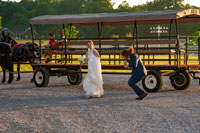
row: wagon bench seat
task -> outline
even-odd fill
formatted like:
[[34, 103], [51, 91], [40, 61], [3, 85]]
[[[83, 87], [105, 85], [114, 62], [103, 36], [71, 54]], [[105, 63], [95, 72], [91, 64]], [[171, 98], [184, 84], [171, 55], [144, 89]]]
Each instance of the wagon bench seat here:
[[[174, 50], [164, 50], [160, 51], [152, 50], [138, 50], [137, 53], [140, 54], [174, 54], [177, 52]], [[75, 55], [82, 55], [86, 54], [86, 51], [66, 51], [66, 54]], [[105, 55], [119, 54], [118, 55], [122, 52], [120, 51], [99, 51], [100, 54]], [[65, 54], [65, 51], [47, 51], [48, 54]], [[180, 50], [180, 52], [181, 54], [185, 54], [185, 50]]]
[[[95, 46], [96, 45], [99, 45], [99, 42], [102, 45], [110, 45], [108, 46], [115, 45], [124, 45], [128, 46], [139, 45], [163, 45], [176, 44], [177, 42], [178, 41], [173, 39], [171, 40], [141, 40], [135, 41], [137, 40], [122, 41], [116, 40], [118, 41], [104, 41], [98, 42], [100, 41], [94, 41]], [[66, 54], [84, 54], [87, 52], [85, 51], [73, 51], [72, 46], [77, 45], [78, 45], [82, 46], [87, 45], [87, 41], [69, 41], [65, 43], [67, 44], [65, 45], [70, 46], [69, 50], [66, 51]], [[138, 50], [137, 53], [140, 54], [174, 54], [176, 53], [175, 50], [171, 49], [167, 50], [158, 51], [154, 50]], [[65, 54], [65, 51], [63, 47], [63, 50], [44, 50], [45, 54]], [[117, 51], [98, 51], [102, 54], [107, 54], [105, 55], [114, 54], [120, 54], [121, 51], [119, 50]], [[180, 53], [183, 54], [185, 53], [185, 50], [180, 50]], [[65, 46], [62, 42], [62, 46], [65, 47]]]
[[[94, 43], [94, 45], [100, 45], [98, 44], [105, 45], [131, 45], [129, 46], [134, 45], [148, 45], [146, 44], [151, 45], [156, 45], [154, 44], [159, 45], [173, 44], [177, 44], [177, 40], [171, 39], [173, 40], [165, 39], [163, 40], [137, 40], [139, 41], [135, 40], [121, 41], [122, 40], [110, 41], [93, 41]], [[70, 41], [66, 42], [66, 45], [71, 45], [69, 46], [77, 45], [82, 46], [86, 45], [87, 47], [87, 41]], [[62, 45], [64, 45], [63, 43]]]

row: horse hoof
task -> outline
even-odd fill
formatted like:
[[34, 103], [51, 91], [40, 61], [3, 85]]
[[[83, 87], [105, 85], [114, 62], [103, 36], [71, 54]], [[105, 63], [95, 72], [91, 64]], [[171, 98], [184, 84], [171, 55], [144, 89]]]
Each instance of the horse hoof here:
[[6, 80], [2, 80], [1, 82], [2, 84], [6, 82]]
[[11, 84], [12, 82], [13, 81], [8, 81], [8, 84]]

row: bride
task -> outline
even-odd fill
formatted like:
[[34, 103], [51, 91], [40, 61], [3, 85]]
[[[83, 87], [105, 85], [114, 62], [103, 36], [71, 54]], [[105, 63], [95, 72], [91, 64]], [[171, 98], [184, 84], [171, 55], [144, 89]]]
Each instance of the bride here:
[[83, 86], [84, 90], [86, 93], [86, 98], [99, 97], [101, 97], [104, 93], [103, 86], [103, 82], [101, 70], [100, 56], [98, 52], [94, 47], [94, 45], [93, 41], [88, 41], [88, 50], [86, 54], [86, 57], [84, 63], [81, 62], [80, 65], [83, 65], [88, 63], [88, 72], [83, 82]]

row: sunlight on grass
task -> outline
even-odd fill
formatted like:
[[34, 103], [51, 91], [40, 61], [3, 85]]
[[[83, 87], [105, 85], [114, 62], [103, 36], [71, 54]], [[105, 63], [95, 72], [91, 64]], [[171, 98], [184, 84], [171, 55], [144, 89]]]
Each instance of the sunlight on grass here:
[[[20, 70], [22, 72], [33, 71], [31, 65], [27, 64], [22, 64]], [[188, 57], [190, 58], [188, 59], [194, 59], [197, 61], [188, 61], [188, 64], [198, 64], [198, 56], [192, 55]], [[168, 59], [169, 56], [167, 55], [161, 55], [157, 56], [154, 56], [154, 59]], [[73, 59], [76, 59], [72, 62], [75, 63], [81, 63], [78, 60], [78, 58], [82, 55], [73, 55]], [[170, 62], [166, 61], [155, 61], [154, 64], [167, 64]], [[121, 72], [124, 70], [102, 70], [102, 72]], [[109, 57], [109, 56], [108, 55], [104, 55], [100, 58], [103, 59], [108, 59]], [[147, 58], [149, 57], [147, 56], [140, 56], [141, 60], [145, 59], [149, 59]], [[101, 61], [102, 64], [109, 64], [109, 61]], [[17, 65], [14, 65], [14, 70], [16, 73], [17, 69]], [[59, 55], [57, 55], [56, 59], [60, 59], [62, 57]], [[115, 59], [119, 59], [119, 55], [117, 55], [116, 54]], [[110, 58], [110, 59], [114, 59], [114, 55], [110, 56]], [[147, 64], [148, 64], [148, 61], [145, 61], [142, 63]], [[153, 64], [153, 61], [149, 61], [149, 64]], [[123, 72], [130, 72], [130, 70], [126, 70]], [[110, 64], [114, 64], [114, 63], [114, 61], [111, 61]], [[153, 59], [153, 56], [150, 56], [149, 58], [152, 59]], [[119, 61], [116, 61], [115, 63], [118, 64], [119, 64]], [[123, 61], [120, 61], [120, 64], [123, 64]], [[181, 65], [182, 64], [185, 62], [181, 61]], [[53, 59], [55, 59], [55, 55], [54, 54]], [[41, 59], [45, 60], [47, 59], [43, 58]], [[174, 64], [174, 61], [172, 61], [172, 64]], [[184, 57], [182, 56], [181, 58], [183, 59]], [[88, 70], [83, 70], [84, 72]], [[85, 54], [83, 57], [85, 58]], [[63, 59], [65, 58], [63, 55]], [[172, 58], [173, 59], [174, 59], [173, 55]], [[1, 71], [2, 71], [1, 67], [0, 70]]]
[[[150, 55], [141, 55], [140, 57], [144, 64], [169, 64], [168, 58], [169, 60], [169, 55], [154, 55], [156, 56]], [[121, 55], [102, 55], [101, 58], [101, 63], [104, 64], [123, 64], [123, 59], [119, 56]], [[188, 64], [199, 64], [198, 57], [197, 55], [189, 55], [188, 60]], [[22, 72], [33, 71], [31, 66], [28, 64], [22, 64], [20, 70]], [[71, 55], [72, 60], [73, 58], [73, 63], [81, 63], [78, 60], [78, 58], [82, 55]], [[104, 72], [130, 72], [130, 70], [101, 70]], [[54, 55], [53, 54], [52, 59], [65, 59], [65, 56], [63, 55]], [[32, 40], [17, 40], [18, 43], [23, 43], [21, 44], [28, 42], [32, 42]], [[48, 40], [41, 40], [41, 42], [42, 46], [48, 44]], [[174, 60], [177, 58], [173, 55], [171, 55], [171, 59], [172, 59], [171, 63], [174, 64], [176, 63], [172, 60]], [[181, 64], [184, 64], [184, 61], [183, 61], [185, 57], [182, 54], [181, 59]], [[16, 73], [17, 69], [17, 67], [15, 64], [14, 66], [14, 70]], [[42, 62], [45, 62], [46, 59], [43, 56], [42, 58]], [[41, 43], [37, 40], [35, 40], [36, 45]], [[82, 70], [85, 72], [88, 70]], [[108, 61], [109, 59], [110, 57], [110, 62]], [[82, 56], [85, 58], [85, 55]], [[155, 59], [154, 63], [153, 60], [153, 59]], [[1, 71], [2, 71], [1, 67], [0, 70]], [[68, 54], [67, 59], [69, 56]], [[161, 61], [162, 60], [164, 61]], [[53, 64], [53, 61], [52, 62]]]

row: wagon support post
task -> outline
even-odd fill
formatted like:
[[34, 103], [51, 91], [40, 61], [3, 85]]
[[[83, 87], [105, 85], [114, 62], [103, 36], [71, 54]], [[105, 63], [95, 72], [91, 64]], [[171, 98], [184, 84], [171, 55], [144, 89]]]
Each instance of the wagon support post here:
[[40, 64], [42, 62], [42, 58], [41, 57], [42, 53], [42, 49], [41, 44], [42, 46], [41, 41], [41, 39], [39, 39], [40, 51], [39, 49], [40, 53]]
[[[33, 53], [34, 51], [34, 45], [35, 47], [34, 43], [34, 39], [33, 28], [32, 24], [30, 24], [31, 34], [32, 41], [33, 45]], [[33, 63], [35, 59], [33, 57]], [[41, 51], [40, 54], [41, 56]], [[34, 53], [33, 54], [34, 56]], [[41, 57], [40, 56], [40, 58], [41, 58]]]
[[200, 36], [198, 39], [198, 55], [199, 65], [200, 63]]
[[188, 49], [189, 39], [187, 35], [186, 40], [186, 66], [188, 63]]
[[32, 24], [30, 24], [31, 32], [32, 43], [34, 43], [34, 39], [33, 30]]
[[[66, 34], [64, 39], [65, 51], [65, 64], [67, 64], [67, 47], [66, 38]], [[71, 39], [71, 32], [72, 24], [70, 24], [69, 34], [68, 39], [69, 42]], [[63, 24], [63, 29], [65, 34], [66, 33], [65, 26], [65, 24]]]
[[[198, 55], [199, 65], [200, 63], [200, 37], [198, 37]], [[199, 86], [200, 84], [200, 77], [199, 79]]]
[[[169, 41], [171, 38], [171, 33], [173, 20], [171, 18], [170, 22], [169, 33]], [[169, 52], [169, 63], [171, 66], [171, 54]], [[168, 45], [169, 48], [169, 51], [171, 51], [171, 45], [169, 43], [169, 47]]]
[[[134, 22], [133, 35], [133, 40], [137, 39], [136, 40], [136, 50], [138, 53], [138, 39], [137, 26], [137, 22], [135, 20]], [[133, 46], [134, 48], [134, 43]]]
[[103, 24], [103, 22], [99, 23], [97, 23], [98, 30], [98, 34], [99, 44], [99, 53], [101, 57], [101, 36]]
[[176, 47], [177, 61], [177, 65], [181, 64], [181, 60], [179, 59], [181, 58], [180, 55], [181, 57], [180, 52], [180, 43], [179, 36], [178, 25], [177, 20], [175, 20], [176, 30], [177, 46]]

